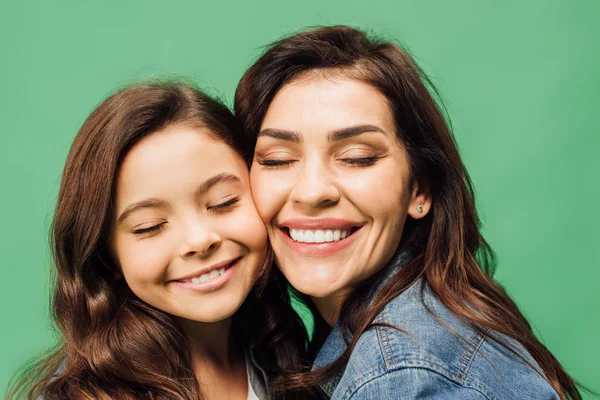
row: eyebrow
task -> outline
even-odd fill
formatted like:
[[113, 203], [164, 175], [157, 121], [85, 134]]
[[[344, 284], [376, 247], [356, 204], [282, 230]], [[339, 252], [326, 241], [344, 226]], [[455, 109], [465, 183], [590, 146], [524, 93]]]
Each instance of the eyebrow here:
[[[132, 214], [142, 209], [150, 208], [152, 209], [163, 208], [167, 207], [167, 203], [165, 201], [153, 198], [149, 198], [129, 205], [118, 218], [117, 223], [120, 224]], [[221, 173], [210, 178], [203, 182], [198, 188], [195, 193], [196, 197], [206, 192], [219, 183], [228, 182], [235, 182], [233, 183], [241, 182], [241, 178], [229, 173]]]
[[230, 173], [221, 173], [210, 178], [200, 185], [196, 192], [196, 196], [202, 194], [206, 192], [210, 189], [217, 184], [226, 182], [235, 183], [241, 182], [240, 178]]
[[366, 133], [377, 132], [385, 134], [385, 131], [377, 126], [376, 125], [365, 125], [360, 125], [349, 127], [334, 131], [328, 134], [328, 139], [330, 142], [339, 141], [347, 139]]
[[118, 224], [122, 223], [126, 219], [132, 214], [142, 209], [150, 208], [154, 209], [166, 207], [166, 203], [158, 199], [150, 198], [131, 204], [122, 212], [117, 221]]
[[[377, 132], [385, 134], [384, 130], [375, 125], [365, 124], [367, 125], [361, 125], [353, 126], [334, 131], [328, 134], [328, 141], [333, 142], [345, 140], [365, 133]], [[267, 128], [259, 132], [258, 137], [265, 136], [280, 140], [293, 142], [294, 143], [301, 143], [302, 139], [300, 134], [296, 132], [287, 130]]]
[[286, 141], [290, 141], [295, 143], [299, 143], [302, 141], [300, 135], [296, 132], [287, 130], [279, 129], [274, 129], [268, 128], [260, 131], [257, 138], [264, 136], [269, 137], [280, 140]]

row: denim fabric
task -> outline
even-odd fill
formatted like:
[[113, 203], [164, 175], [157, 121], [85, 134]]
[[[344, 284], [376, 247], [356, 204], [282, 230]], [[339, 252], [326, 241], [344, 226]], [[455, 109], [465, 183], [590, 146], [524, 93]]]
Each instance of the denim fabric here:
[[[320, 386], [326, 397], [336, 400], [411, 399], [560, 399], [557, 394], [542, 376], [539, 367], [524, 348], [514, 340], [488, 331], [485, 335], [480, 334], [460, 320], [435, 298], [424, 280], [418, 280], [404, 292], [391, 301], [377, 317], [376, 322], [390, 324], [403, 330], [380, 326], [371, 328], [360, 337], [343, 372]], [[335, 325], [316, 358], [313, 369], [325, 366], [337, 359], [347, 347], [338, 325]], [[389, 268], [388, 277], [395, 272], [408, 260], [406, 254], [400, 254], [394, 258]], [[526, 362], [493, 340], [494, 335], [521, 356]], [[428, 312], [424, 304], [437, 315], [438, 320]]]

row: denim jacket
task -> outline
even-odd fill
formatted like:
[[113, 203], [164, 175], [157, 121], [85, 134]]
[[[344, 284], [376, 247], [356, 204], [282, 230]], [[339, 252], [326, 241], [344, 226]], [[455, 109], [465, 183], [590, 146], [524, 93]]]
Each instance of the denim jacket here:
[[[538, 365], [524, 348], [513, 339], [496, 334], [502, 341], [523, 357], [531, 366], [490, 338], [493, 332], [482, 335], [460, 320], [438, 301], [424, 280], [419, 280], [390, 302], [376, 318], [375, 322], [390, 324], [404, 331], [383, 326], [372, 327], [360, 337], [343, 372], [320, 386], [327, 398], [336, 400], [411, 399], [559, 399], [558, 395], [543, 377]], [[335, 325], [316, 358], [313, 369], [324, 367], [337, 359], [347, 347], [338, 325]], [[408, 259], [405, 253], [395, 256], [388, 268], [387, 276], [394, 274]], [[427, 310], [424, 301], [444, 324], [435, 319]]]

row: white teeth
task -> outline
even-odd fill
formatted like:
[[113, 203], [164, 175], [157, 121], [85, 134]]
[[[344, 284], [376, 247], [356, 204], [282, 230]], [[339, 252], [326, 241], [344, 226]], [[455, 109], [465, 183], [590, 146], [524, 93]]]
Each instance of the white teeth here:
[[204, 283], [208, 281], [216, 278], [219, 276], [223, 275], [225, 273], [225, 269], [223, 266], [222, 268], [214, 270], [208, 273], [203, 274], [198, 277], [191, 278], [191, 283], [195, 284]]
[[318, 243], [333, 242], [338, 241], [345, 238], [349, 235], [349, 230], [342, 230], [338, 229], [332, 230], [306, 230], [290, 229], [289, 234], [292, 239], [297, 242], [308, 243]]
[[324, 238], [325, 242], [332, 242], [333, 240], [333, 232], [330, 230], [326, 230], [325, 233]]
[[316, 230], [314, 236], [314, 242], [319, 243], [325, 242], [325, 236], [323, 231], [321, 230]]
[[333, 241], [337, 241], [340, 240], [341, 236], [341, 234], [340, 230], [334, 230], [333, 233]]
[[313, 243], [315, 234], [313, 231], [304, 231], [304, 242], [307, 243]]

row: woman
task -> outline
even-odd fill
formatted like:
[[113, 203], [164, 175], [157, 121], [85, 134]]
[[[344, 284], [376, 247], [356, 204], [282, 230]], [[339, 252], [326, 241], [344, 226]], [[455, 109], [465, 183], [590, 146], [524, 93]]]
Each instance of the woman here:
[[307, 334], [290, 304], [289, 294], [279, 287], [277, 275], [270, 271], [266, 232], [254, 206], [250, 192], [248, 170], [242, 154], [236, 122], [229, 109], [190, 86], [171, 82], [127, 87], [107, 99], [87, 118], [74, 140], [65, 166], [52, 227], [52, 241], [57, 275], [53, 301], [54, 318], [63, 337], [58, 349], [40, 361], [36, 370], [23, 378], [12, 397], [55, 399], [267, 399], [267, 390], [275, 398], [301, 398], [301, 392], [286, 393], [278, 382], [284, 374], [300, 370]]
[[[449, 399], [581, 398], [577, 387], [550, 352], [537, 340], [517, 306], [491, 277], [494, 267], [492, 251], [480, 233], [471, 183], [442, 112], [428, 90], [434, 87], [406, 52], [390, 43], [370, 39], [358, 30], [341, 26], [301, 32], [273, 44], [244, 74], [236, 91], [235, 112], [255, 150], [251, 170], [251, 183], [256, 206], [265, 223], [279, 268], [295, 289], [308, 296], [331, 330], [316, 357], [312, 372], [295, 376], [289, 387], [319, 386], [325, 396], [334, 399], [422, 398]], [[316, 338], [329, 330], [322, 327], [317, 329]]]

